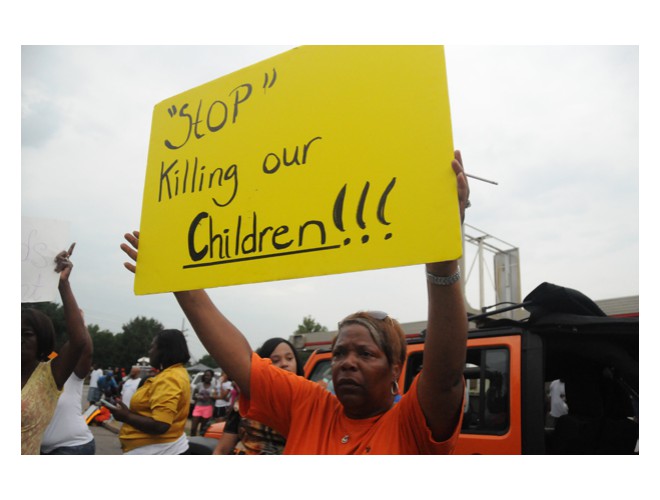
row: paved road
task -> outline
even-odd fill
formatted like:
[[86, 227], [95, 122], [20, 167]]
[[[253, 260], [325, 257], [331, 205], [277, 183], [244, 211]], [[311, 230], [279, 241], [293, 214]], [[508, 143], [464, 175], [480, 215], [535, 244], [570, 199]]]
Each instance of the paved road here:
[[[110, 427], [114, 430], [93, 423], [88, 426], [94, 436], [97, 455], [122, 455], [117, 433], [119, 427], [115, 424]], [[88, 407], [87, 396], [89, 387], [87, 383], [83, 385], [82, 404], [82, 408], [84, 409]]]
[[[94, 436], [97, 455], [122, 455], [117, 433], [119, 427], [115, 424], [110, 427], [115, 430], [114, 431], [100, 425], [93, 423], [88, 426]], [[82, 402], [82, 408], [84, 409], [88, 406], [87, 397], [89, 387], [86, 383], [83, 387]]]
[[120, 455], [122, 454], [117, 433], [99, 425], [91, 424], [90, 429], [94, 436], [96, 448], [96, 455]]

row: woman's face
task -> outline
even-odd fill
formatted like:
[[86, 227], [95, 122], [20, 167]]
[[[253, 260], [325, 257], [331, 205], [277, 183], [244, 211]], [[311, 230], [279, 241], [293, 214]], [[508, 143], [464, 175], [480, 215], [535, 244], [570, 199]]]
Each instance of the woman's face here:
[[202, 381], [206, 383], [210, 383], [213, 377], [213, 373], [208, 371], [204, 373], [204, 374], [202, 377]]
[[38, 341], [36, 333], [32, 327], [22, 321], [21, 326], [21, 358], [22, 364], [33, 362], [38, 359], [38, 349], [39, 351]]
[[157, 338], [154, 337], [152, 341], [151, 346], [149, 351], [150, 365], [155, 368], [160, 369], [161, 360], [160, 359], [160, 354], [157, 343]]
[[297, 373], [297, 365], [295, 356], [290, 346], [286, 342], [281, 342], [273, 351], [270, 356], [273, 365], [293, 373]]
[[346, 415], [352, 418], [367, 418], [381, 413], [389, 409], [393, 403], [393, 396], [391, 392], [392, 382], [397, 379], [400, 369], [399, 365], [390, 366], [385, 354], [378, 346], [365, 326], [358, 324], [347, 324], [341, 328], [332, 353], [332, 376], [335, 393], [345, 409]]

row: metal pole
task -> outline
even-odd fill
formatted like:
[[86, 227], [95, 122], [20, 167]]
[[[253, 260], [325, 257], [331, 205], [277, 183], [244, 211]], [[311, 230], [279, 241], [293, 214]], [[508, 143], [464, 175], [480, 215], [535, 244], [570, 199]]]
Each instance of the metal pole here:
[[480, 306], [481, 311], [485, 306], [484, 287], [484, 283], [483, 258], [483, 237], [478, 239], [479, 242], [478, 246], [479, 268], [479, 274]]

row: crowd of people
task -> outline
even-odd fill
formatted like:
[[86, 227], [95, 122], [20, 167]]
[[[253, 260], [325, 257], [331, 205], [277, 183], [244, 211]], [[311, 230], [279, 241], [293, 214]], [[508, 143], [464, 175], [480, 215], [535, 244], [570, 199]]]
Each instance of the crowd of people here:
[[[254, 352], [245, 337], [220, 311], [203, 290], [174, 292], [174, 296], [206, 350], [222, 368], [222, 377], [215, 383], [213, 371], [206, 372], [201, 382], [191, 390], [190, 378], [185, 367], [190, 357], [185, 337], [180, 330], [164, 329], [155, 335], [148, 355], [155, 374], [142, 379], [139, 367], [132, 367], [128, 376], [119, 369], [105, 371], [91, 364], [93, 345], [70, 285], [72, 247], [55, 258], [68, 338], [65, 344], [54, 354], [54, 327], [49, 317], [35, 309], [22, 308], [22, 388], [21, 441], [23, 454], [95, 454], [94, 439], [82, 415], [82, 389], [85, 378], [89, 376], [88, 404], [102, 402], [121, 426], [118, 436], [123, 454], [193, 454], [186, 431], [192, 397], [193, 403], [191, 437], [214, 419], [225, 420], [225, 428], [213, 454], [451, 454], [461, 427], [464, 388], [463, 369], [466, 355], [467, 321], [457, 260], [426, 264], [428, 312], [423, 368], [405, 394], [401, 394], [397, 382], [405, 361], [406, 341], [401, 325], [386, 313], [378, 311], [358, 311], [341, 320], [332, 347], [332, 392], [302, 377], [302, 366], [294, 347], [284, 339], [274, 337]], [[460, 154], [457, 150], [452, 165], [456, 178], [461, 223], [469, 202], [469, 189]], [[127, 234], [121, 247], [131, 260], [123, 265], [134, 273], [138, 262], [139, 231]]]
[[[163, 330], [154, 337], [149, 354], [155, 373], [143, 378], [141, 366], [134, 365], [127, 376], [121, 368], [102, 369], [96, 364], [92, 365], [93, 345], [70, 286], [69, 279], [73, 265], [70, 259], [72, 248], [56, 257], [56, 268], [60, 273], [60, 287], [70, 338], [58, 352], [53, 351], [54, 329], [51, 319], [37, 309], [22, 308], [22, 454], [63, 455], [96, 454], [96, 443], [82, 409], [84, 383], [88, 380], [87, 407], [100, 405], [102, 400], [112, 404], [108, 408], [113, 418], [122, 424], [118, 436], [124, 454], [192, 454], [185, 430], [191, 393], [189, 376], [184, 366], [190, 358], [185, 338], [179, 330]], [[283, 452], [285, 437], [257, 421], [241, 417], [238, 410], [238, 390], [224, 371], [216, 380], [212, 369], [205, 371], [201, 382], [194, 387], [192, 394], [194, 400], [190, 436], [194, 436], [212, 421], [226, 422], [223, 435], [213, 454], [279, 454]], [[271, 360], [273, 365], [301, 376], [302, 365], [293, 346], [285, 339], [275, 338], [266, 342], [257, 352], [260, 356]]]

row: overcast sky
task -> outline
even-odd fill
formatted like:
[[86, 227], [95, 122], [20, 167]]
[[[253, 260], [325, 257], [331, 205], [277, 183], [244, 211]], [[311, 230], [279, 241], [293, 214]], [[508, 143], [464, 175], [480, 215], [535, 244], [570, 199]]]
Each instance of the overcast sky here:
[[[498, 182], [498, 186], [471, 179], [471, 207], [467, 213], [468, 233], [493, 235], [488, 241], [502, 248], [519, 247], [523, 297], [545, 281], [579, 290], [595, 300], [639, 294], [639, 52], [636, 46], [449, 46], [445, 47], [455, 148], [462, 149], [466, 172]], [[21, 215], [69, 221], [75, 243], [73, 288], [88, 321], [116, 333], [137, 315], [156, 318], [167, 327], [185, 328], [194, 357], [205, 354], [171, 294], [134, 296], [132, 275], [123, 269], [124, 255], [119, 248], [124, 232], [139, 228], [142, 197], [153, 106], [164, 99], [292, 48], [287, 46], [26, 46], [21, 50], [22, 80]], [[288, 337], [307, 314], [332, 330], [338, 320], [357, 309], [382, 309], [404, 322], [424, 320], [426, 313], [425, 283], [422, 265], [400, 268], [214, 289], [209, 292], [220, 309], [243, 331], [254, 348], [271, 336]], [[473, 265], [474, 247], [467, 245], [468, 301], [478, 308], [477, 271]], [[492, 275], [492, 256], [488, 256], [488, 271]], [[492, 304], [492, 292], [487, 292], [486, 304]]]
[[[91, 4], [81, 0], [29, 1], [9, 3], [3, 18], [3, 68], [11, 68], [1, 124], [10, 145], [9, 170], [15, 176], [20, 164], [21, 205], [18, 209], [11, 181], [4, 200], [12, 235], [18, 230], [15, 213], [70, 221], [71, 239], [77, 241], [73, 286], [89, 321], [115, 332], [136, 315], [155, 317], [169, 327], [182, 327], [183, 316], [171, 295], [136, 297], [119, 246], [124, 232], [138, 228], [153, 106], [163, 99], [289, 49], [293, 45], [274, 47], [84, 47], [88, 44], [102, 44], [445, 43], [455, 146], [463, 151], [467, 172], [500, 182], [498, 186], [472, 181], [472, 204], [465, 222], [520, 249], [523, 297], [544, 280], [575, 288], [597, 299], [639, 294], [640, 278], [646, 289], [641, 298], [650, 311], [655, 273], [653, 214], [657, 152], [657, 16], [640, 0], [625, 3], [590, 0], [441, 2], [424, 0], [402, 2], [344, 1], [310, 3], [296, 0], [242, 3], [160, 0], [156, 9], [152, 3], [118, 0], [110, 4]], [[361, 308], [385, 309], [404, 322], [425, 319], [426, 303], [422, 265], [412, 267], [217, 289], [210, 292], [219, 307], [243, 330], [254, 347], [270, 336], [287, 336], [308, 313], [331, 329], [345, 314]], [[462, 460], [424, 457], [371, 457], [374, 475], [367, 475], [361, 461], [349, 469], [344, 458], [270, 461], [256, 471], [260, 487], [296, 484], [296, 492], [315, 491], [331, 469], [338, 472], [332, 492], [361, 488], [372, 497], [393, 498], [409, 495], [411, 483], [455, 492], [482, 491], [494, 499], [525, 495], [557, 462], [499, 457]], [[613, 480], [600, 482], [604, 499], [640, 491], [643, 464], [608, 459], [597, 464]], [[223, 488], [243, 496], [246, 480], [254, 482], [255, 468], [222, 460]], [[98, 465], [97, 459], [76, 461], [76, 484], [96, 486]], [[583, 483], [584, 467], [563, 457], [560, 488]], [[37, 471], [57, 490], [68, 472], [53, 464]], [[23, 486], [33, 479], [34, 469], [17, 461], [11, 477]], [[385, 471], [414, 471], [410, 481], [378, 481]], [[190, 492], [185, 482], [165, 481], [148, 489]], [[202, 470], [217, 474], [217, 461], [194, 462], [186, 470]], [[6, 248], [11, 283], [18, 283], [15, 254]], [[495, 487], [512, 467], [523, 473], [504, 488]], [[647, 320], [642, 357], [657, 336]], [[1, 418], [13, 429], [18, 429], [18, 411], [6, 411]], [[194, 355], [203, 353], [188, 325], [184, 325]], [[468, 286], [468, 300], [477, 305], [473, 269]], [[645, 448], [653, 449], [654, 433], [644, 433]], [[646, 230], [639, 233], [640, 205]], [[13, 118], [20, 113], [22, 137]], [[18, 432], [11, 434], [18, 451]], [[588, 492], [600, 491], [592, 481]], [[639, 251], [646, 257], [640, 270]], [[147, 458], [135, 470], [151, 464]], [[580, 47], [547, 44], [585, 44]], [[656, 405], [650, 397], [644, 407]]]

